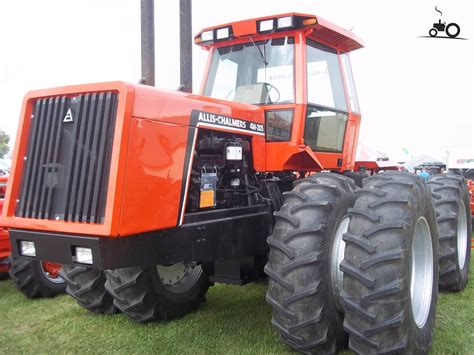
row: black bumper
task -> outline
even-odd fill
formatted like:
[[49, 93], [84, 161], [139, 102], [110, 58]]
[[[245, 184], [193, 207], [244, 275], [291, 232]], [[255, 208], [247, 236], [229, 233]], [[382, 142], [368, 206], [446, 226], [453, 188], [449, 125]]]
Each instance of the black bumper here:
[[93, 261], [91, 267], [101, 269], [111, 269], [136, 266], [144, 266], [196, 261], [201, 262], [213, 261], [220, 259], [236, 258], [250, 256], [265, 256], [268, 250], [266, 239], [272, 232], [273, 220], [271, 211], [268, 206], [257, 206], [237, 208], [196, 213], [186, 215], [182, 227], [150, 232], [120, 238], [98, 237], [14, 229], [10, 230], [10, 237], [13, 255], [19, 256], [19, 245], [21, 240], [31, 241], [35, 243], [36, 255], [35, 259], [44, 260], [66, 264], [79, 264], [73, 261], [74, 247], [83, 247], [92, 249]]

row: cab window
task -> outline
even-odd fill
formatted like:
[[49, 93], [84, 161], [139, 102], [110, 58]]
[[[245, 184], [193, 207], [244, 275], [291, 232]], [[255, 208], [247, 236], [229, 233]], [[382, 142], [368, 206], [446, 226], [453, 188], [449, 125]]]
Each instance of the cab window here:
[[343, 147], [344, 134], [347, 120], [347, 114], [315, 107], [308, 106], [305, 127], [305, 143], [315, 151], [336, 152], [341, 152]]
[[205, 88], [204, 94], [214, 98], [259, 105], [294, 103], [294, 37], [285, 37], [259, 41], [251, 40], [247, 43], [239, 44], [217, 48], [214, 51], [210, 69]]
[[315, 151], [334, 152], [342, 152], [343, 147], [346, 124], [348, 118], [346, 100], [337, 51], [324, 45], [307, 39], [307, 93], [308, 101], [304, 135], [305, 143]]
[[308, 103], [319, 105], [344, 111], [347, 111], [342, 79], [336, 50], [308, 39], [307, 44], [307, 81]]
[[356, 91], [352, 72], [349, 58], [349, 54], [341, 54], [341, 58], [344, 75], [346, 80], [349, 98], [350, 105], [351, 107], [351, 111], [356, 113], [360, 113], [360, 110]]

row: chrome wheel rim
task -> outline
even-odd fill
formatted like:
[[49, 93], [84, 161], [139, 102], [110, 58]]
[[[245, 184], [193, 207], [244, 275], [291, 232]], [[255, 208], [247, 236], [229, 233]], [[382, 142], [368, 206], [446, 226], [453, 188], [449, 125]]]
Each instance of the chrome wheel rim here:
[[44, 267], [42, 262], [40, 262], [40, 264], [41, 270], [44, 276], [48, 281], [52, 283], [57, 284], [65, 283], [65, 281], [61, 276], [53, 277]]
[[332, 291], [335, 297], [336, 306], [339, 311], [343, 311], [343, 308], [339, 301], [340, 293], [342, 289], [343, 285], [343, 273], [340, 269], [340, 265], [344, 257], [345, 248], [346, 244], [342, 239], [343, 235], [347, 232], [350, 220], [350, 217], [344, 217], [339, 223], [336, 229], [335, 234], [333, 240], [331, 253], [330, 272]]
[[457, 223], [457, 247], [458, 263], [461, 270], [464, 268], [466, 260], [467, 252], [467, 245], [468, 239], [467, 226], [466, 209], [463, 201], [460, 201], [459, 206], [458, 216]]
[[189, 291], [196, 283], [199, 279], [203, 271], [200, 265], [196, 265], [195, 263], [177, 263], [170, 265], [157, 265], [156, 268], [160, 279], [165, 288], [172, 292], [177, 293], [183, 293]]
[[430, 229], [427, 221], [424, 217], [420, 217], [416, 224], [411, 249], [411, 271], [410, 290], [412, 314], [415, 322], [418, 328], [422, 328], [425, 324], [428, 318], [430, 312], [433, 286], [433, 249]]

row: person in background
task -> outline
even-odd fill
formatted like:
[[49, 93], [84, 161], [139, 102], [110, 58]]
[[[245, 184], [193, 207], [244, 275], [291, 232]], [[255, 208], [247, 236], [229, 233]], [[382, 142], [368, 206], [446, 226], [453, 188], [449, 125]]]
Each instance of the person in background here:
[[430, 177], [430, 176], [426, 169], [424, 168], [423, 168], [421, 173], [418, 175], [422, 178], [426, 180]]

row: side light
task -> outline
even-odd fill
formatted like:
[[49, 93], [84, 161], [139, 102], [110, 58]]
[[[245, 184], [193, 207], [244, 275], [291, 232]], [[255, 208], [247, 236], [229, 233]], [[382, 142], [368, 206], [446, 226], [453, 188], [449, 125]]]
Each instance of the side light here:
[[274, 29], [274, 19], [270, 19], [268, 20], [264, 20], [259, 22], [258, 27], [258, 31], [260, 32], [264, 32], [273, 31]]
[[74, 248], [75, 254], [75, 256], [73, 256], [73, 260], [78, 263], [93, 265], [93, 260], [92, 249], [83, 247], [76, 247]]
[[303, 21], [303, 25], [305, 26], [317, 24], [317, 22], [316, 18], [308, 18], [310, 19], [306, 19]]
[[35, 257], [36, 255], [35, 245], [34, 242], [28, 241], [22, 241], [24, 240], [20, 241], [20, 254], [23, 256]]
[[277, 21], [277, 29], [284, 29], [293, 27], [293, 16], [288, 16], [286, 17], [278, 18]]
[[223, 27], [225, 28], [220, 28], [216, 30], [216, 38], [217, 40], [226, 39], [230, 37], [230, 32], [229, 27]]
[[202, 42], [212, 41], [214, 39], [213, 30], [209, 30], [201, 33], [201, 38]]

